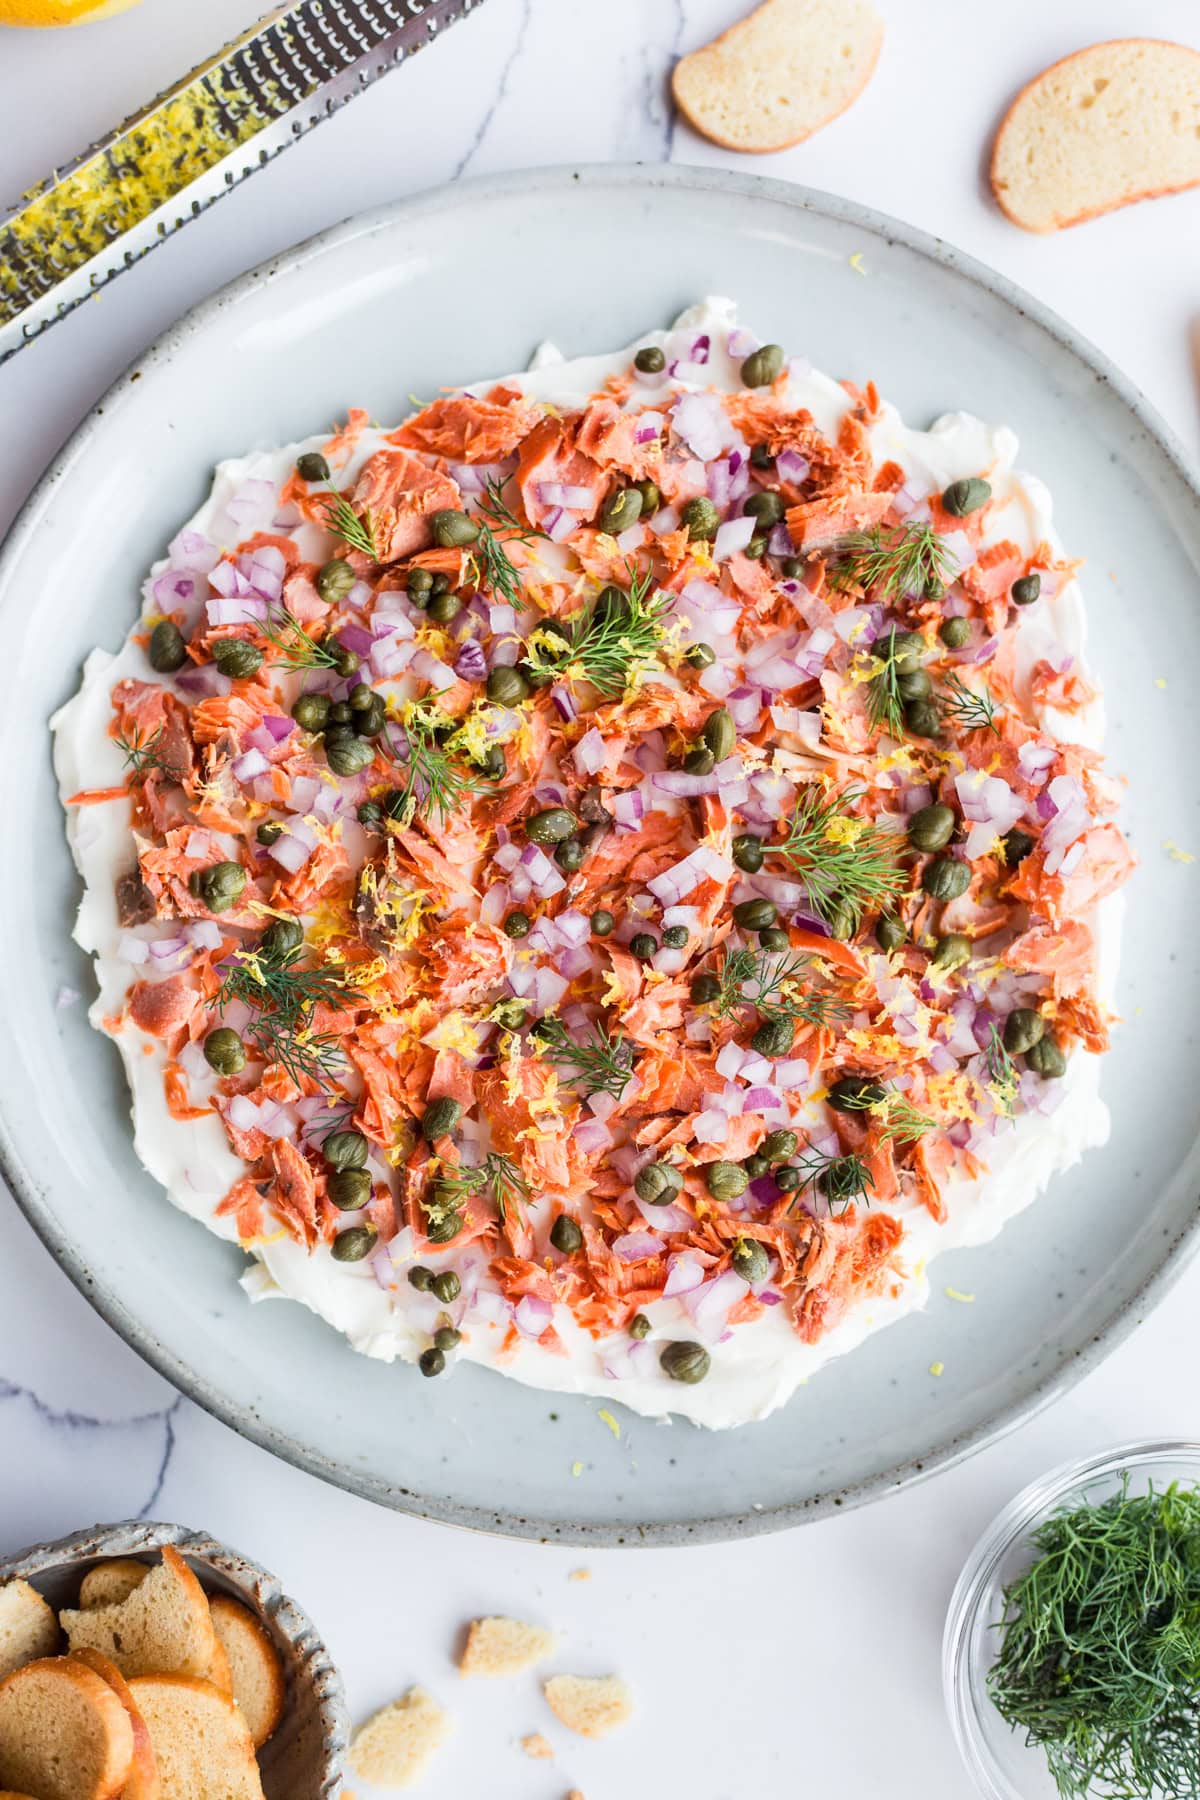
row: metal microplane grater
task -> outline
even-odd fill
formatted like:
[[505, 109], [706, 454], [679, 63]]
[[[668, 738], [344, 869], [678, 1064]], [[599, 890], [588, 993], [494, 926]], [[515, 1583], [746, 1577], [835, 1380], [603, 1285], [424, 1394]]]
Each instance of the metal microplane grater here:
[[244, 34], [98, 143], [26, 194], [0, 224], [0, 364], [303, 134], [479, 4], [483, 0], [293, 0], [275, 8]]

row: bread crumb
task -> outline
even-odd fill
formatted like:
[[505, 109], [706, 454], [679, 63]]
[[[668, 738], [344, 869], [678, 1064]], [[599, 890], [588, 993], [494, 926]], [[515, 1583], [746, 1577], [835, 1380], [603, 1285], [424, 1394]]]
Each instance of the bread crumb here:
[[552, 1653], [559, 1641], [556, 1634], [541, 1627], [504, 1617], [486, 1617], [471, 1622], [459, 1667], [462, 1676], [504, 1677], [521, 1673]]
[[532, 1759], [539, 1760], [552, 1760], [554, 1755], [553, 1747], [542, 1733], [531, 1733], [520, 1740], [521, 1747], [525, 1754]]
[[376, 1713], [355, 1733], [348, 1756], [354, 1773], [366, 1782], [389, 1787], [409, 1787], [418, 1779], [451, 1730], [451, 1718], [430, 1694], [416, 1685], [398, 1699]]
[[592, 1738], [601, 1737], [627, 1722], [633, 1711], [632, 1694], [627, 1684], [617, 1676], [595, 1677], [562, 1675], [549, 1678], [543, 1685], [548, 1704], [562, 1723], [577, 1734]]
[[589, 1581], [592, 1577], [592, 1572], [589, 1568], [581, 1567], [573, 1570], [569, 1574], [568, 1579], [574, 1582], [584, 1582]]

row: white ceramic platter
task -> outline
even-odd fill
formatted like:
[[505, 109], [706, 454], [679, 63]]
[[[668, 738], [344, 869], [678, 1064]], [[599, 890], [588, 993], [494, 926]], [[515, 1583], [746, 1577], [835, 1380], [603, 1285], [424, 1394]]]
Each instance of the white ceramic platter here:
[[[879, 1494], [962, 1455], [1052, 1398], [1135, 1324], [1195, 1244], [1198, 1094], [1193, 1061], [1200, 988], [1194, 876], [1163, 852], [1165, 839], [1200, 852], [1200, 497], [1163, 427], [1127, 383], [1061, 323], [995, 276], [915, 231], [841, 201], [776, 182], [695, 169], [548, 170], [458, 186], [348, 222], [252, 273], [187, 315], [106, 397], [35, 492], [0, 561], [0, 627], [8, 676], [0, 723], [0, 795], [7, 856], [0, 896], [0, 980], [8, 1026], [0, 1046], [0, 1147], [13, 1190], [53, 1253], [108, 1320], [170, 1379], [244, 1434], [317, 1474], [389, 1505], [476, 1527], [580, 1542], [691, 1541], [774, 1528]], [[519, 366], [539, 339], [552, 336], [568, 354], [617, 345], [711, 290], [737, 295], [750, 328], [838, 375], [876, 382], [915, 425], [958, 407], [1016, 427], [1025, 466], [1050, 483], [1064, 541], [1087, 560], [1093, 660], [1109, 692], [1111, 765], [1131, 783], [1124, 820], [1144, 865], [1130, 888], [1119, 1004], [1126, 1017], [1104, 1075], [1114, 1136], [990, 1246], [939, 1262], [931, 1306], [822, 1372], [770, 1421], [719, 1435], [623, 1417], [619, 1441], [597, 1417], [596, 1403], [555, 1399], [466, 1366], [447, 1383], [362, 1359], [298, 1306], [249, 1306], [236, 1284], [243, 1258], [173, 1210], [135, 1162], [116, 1051], [87, 1027], [83, 1006], [55, 1007], [63, 985], [92, 994], [91, 970], [68, 936], [78, 895], [51, 776], [46, 718], [74, 687], [87, 649], [118, 644], [134, 617], [143, 572], [202, 498], [217, 459], [304, 435], [359, 405], [394, 421], [415, 394]], [[941, 1298], [942, 1282], [978, 1295], [970, 1307]]]

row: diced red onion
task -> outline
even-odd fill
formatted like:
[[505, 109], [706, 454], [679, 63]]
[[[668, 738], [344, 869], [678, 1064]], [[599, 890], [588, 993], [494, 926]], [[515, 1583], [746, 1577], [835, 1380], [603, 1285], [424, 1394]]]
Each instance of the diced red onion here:
[[277, 839], [268, 849], [268, 855], [290, 873], [296, 873], [303, 867], [312, 853], [314, 846], [303, 841], [297, 833], [298, 822], [294, 821], [290, 832]]
[[707, 464], [719, 456], [722, 450], [739, 445], [741, 441], [718, 398], [709, 393], [685, 393], [676, 400], [672, 409], [672, 422], [675, 432], [699, 459]]
[[276, 488], [273, 481], [263, 478], [246, 478], [225, 503], [226, 512], [238, 523], [244, 525], [262, 514], [267, 508], [275, 506]]
[[723, 523], [718, 529], [713, 548], [714, 557], [718, 561], [726, 560], [735, 553], [744, 550], [754, 535], [758, 522], [753, 516], [743, 515]]
[[755, 1086], [747, 1090], [743, 1102], [743, 1111], [748, 1113], [753, 1112], [778, 1110], [783, 1108], [784, 1103], [781, 1097], [771, 1086]]
[[188, 663], [174, 678], [176, 685], [187, 694], [198, 698], [227, 695], [231, 690], [232, 683], [230, 678], [222, 674], [214, 662], [196, 666]]
[[221, 552], [207, 537], [193, 529], [185, 529], [176, 535], [168, 545], [168, 556], [174, 567], [208, 573], [220, 559]]
[[618, 793], [614, 797], [609, 808], [619, 829], [634, 830], [641, 824], [645, 810], [643, 797], [639, 788]]
[[612, 1146], [614, 1139], [612, 1132], [606, 1124], [594, 1118], [580, 1120], [574, 1128], [572, 1135], [579, 1147], [586, 1155], [593, 1156], [601, 1154]]
[[606, 749], [604, 739], [598, 729], [592, 725], [584, 734], [574, 748], [573, 757], [577, 770], [583, 775], [594, 775], [603, 767], [606, 756]]
[[791, 484], [798, 485], [804, 482], [809, 475], [811, 466], [809, 460], [793, 448], [783, 448], [776, 457], [776, 470], [781, 479]]
[[476, 640], [470, 640], [463, 644], [455, 660], [454, 671], [459, 678], [474, 682], [480, 682], [485, 679], [488, 671], [486, 658], [482, 647]]
[[411, 657], [410, 668], [417, 677], [428, 682], [437, 691], [445, 691], [454, 685], [456, 678], [453, 670], [424, 648], [420, 648]]
[[705, 1275], [704, 1266], [693, 1252], [684, 1250], [669, 1257], [667, 1274], [663, 1292], [665, 1299], [691, 1292], [703, 1283]]
[[966, 532], [961, 530], [954, 530], [940, 535], [940, 545], [945, 557], [947, 574], [949, 580], [963, 570], [973, 565], [977, 559], [977, 550]]
[[231, 771], [235, 779], [243, 784], [267, 772], [270, 766], [264, 753], [259, 748], [250, 748], [234, 760], [231, 766]]
[[514, 1322], [521, 1335], [527, 1338], [535, 1339], [540, 1337], [552, 1320], [552, 1308], [550, 1304], [532, 1295], [525, 1295], [520, 1299], [515, 1308], [513, 1316]]
[[677, 529], [680, 522], [679, 509], [671, 504], [660, 509], [649, 521], [649, 527], [654, 535], [661, 537]]
[[139, 967], [149, 959], [150, 946], [147, 940], [138, 936], [134, 931], [122, 931], [118, 939], [118, 954], [123, 962]]
[[640, 444], [656, 441], [660, 435], [666, 422], [663, 413], [648, 408], [640, 414], [635, 435], [635, 443]]
[[207, 622], [210, 627], [265, 622], [268, 616], [267, 602], [256, 596], [242, 598], [222, 598], [207, 601], [205, 607]]
[[664, 1247], [662, 1239], [651, 1231], [629, 1232], [614, 1240], [611, 1247], [618, 1259], [624, 1262], [635, 1262], [659, 1255]]
[[337, 633], [337, 640], [342, 646], [360, 657], [368, 656], [375, 641], [372, 633], [359, 624], [349, 623], [342, 626]]
[[760, 341], [741, 326], [736, 326], [728, 332], [726, 345], [727, 353], [731, 359], [741, 362], [760, 347]]
[[190, 920], [183, 925], [182, 932], [184, 937], [196, 948], [218, 949], [223, 941], [221, 928], [213, 920]]
[[566, 683], [555, 683], [551, 690], [551, 700], [560, 718], [567, 723], [573, 722], [578, 717], [578, 708], [570, 686]]

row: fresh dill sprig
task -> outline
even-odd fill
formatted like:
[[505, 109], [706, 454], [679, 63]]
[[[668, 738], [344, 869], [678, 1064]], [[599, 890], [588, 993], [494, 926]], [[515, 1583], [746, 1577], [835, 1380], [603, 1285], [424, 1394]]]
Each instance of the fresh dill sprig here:
[[898, 740], [902, 737], [905, 727], [904, 708], [905, 702], [899, 686], [901, 670], [894, 654], [895, 626], [890, 629], [886, 651], [876, 657], [881, 666], [868, 683], [866, 699], [868, 722], [873, 732], [886, 731], [888, 735]]
[[854, 585], [878, 600], [895, 601], [907, 596], [937, 596], [944, 590], [953, 560], [944, 540], [928, 522], [850, 532], [838, 539], [825, 566], [830, 586], [840, 591]]
[[567, 1080], [579, 1084], [587, 1094], [604, 1092], [619, 1100], [633, 1074], [633, 1050], [629, 1042], [618, 1033], [610, 1036], [604, 1025], [595, 1024], [593, 1037], [584, 1043], [572, 1038], [560, 1020], [546, 1017], [535, 1026], [534, 1037], [540, 1057], [565, 1071]]
[[535, 668], [550, 674], [577, 677], [591, 684], [604, 698], [619, 698], [637, 673], [649, 663], [661, 645], [666, 615], [675, 605], [675, 596], [663, 590], [652, 591], [655, 578], [650, 570], [639, 573], [633, 563], [627, 561], [628, 591], [612, 585], [603, 588], [572, 632], [569, 640], [535, 643], [528, 660]]
[[357, 997], [343, 970], [333, 965], [304, 970], [295, 965], [304, 948], [300, 946], [285, 956], [267, 957], [249, 949], [235, 950], [227, 960], [215, 1005], [221, 1014], [235, 1000], [251, 1008], [253, 1016], [246, 1030], [267, 1062], [278, 1062], [297, 1083], [308, 1077], [322, 1087], [342, 1064], [340, 1037], [333, 1033], [313, 1034], [310, 1027], [317, 1007], [323, 1005], [339, 1011], [348, 1007]]
[[125, 765], [130, 769], [132, 777], [144, 780], [149, 773], [156, 770], [172, 781], [180, 780], [180, 771], [165, 759], [160, 750], [165, 728], [161, 727], [149, 738], [143, 737], [140, 728], [135, 725], [129, 738], [119, 733], [114, 741], [123, 754]]
[[999, 1111], [1006, 1118], [1012, 1118], [1018, 1083], [1018, 1074], [1012, 1059], [1004, 1045], [1002, 1034], [993, 1022], [989, 1028], [989, 1040], [985, 1055], [985, 1082]]
[[[399, 799], [389, 802], [388, 815], [399, 824], [406, 827], [418, 814], [441, 826], [472, 796], [490, 791], [492, 784], [467, 773], [438, 738], [440, 721], [414, 708], [399, 726], [391, 726], [377, 741], [387, 758], [405, 771]], [[397, 744], [394, 732], [402, 734], [403, 746]]]
[[378, 563], [379, 557], [375, 541], [375, 518], [369, 507], [362, 517], [355, 513], [344, 494], [333, 490], [320, 497], [324, 505], [326, 527], [350, 547]]
[[987, 1676], [988, 1695], [1004, 1719], [1043, 1752], [1062, 1800], [1143, 1800], [1147, 1795], [1172, 1800], [1200, 1793], [1200, 1490], [1175, 1484], [1130, 1495], [1128, 1475], [1107, 1499], [1066, 1504], [1031, 1532], [1026, 1543], [1027, 1567], [1004, 1591], [998, 1655]]
[[486, 481], [484, 498], [478, 502], [478, 515], [482, 515], [479, 538], [472, 553], [481, 584], [518, 610], [525, 605], [521, 575], [504, 548], [507, 542], [518, 541], [527, 544], [546, 537], [546, 533], [519, 520], [503, 498], [503, 482], [491, 477]]
[[316, 640], [285, 606], [268, 607], [267, 618], [258, 624], [258, 631], [281, 653], [273, 666], [281, 672], [295, 672], [314, 669], [336, 669], [344, 652], [335, 639]]
[[506, 1220], [508, 1204], [517, 1204], [529, 1198], [529, 1188], [517, 1165], [508, 1157], [498, 1152], [488, 1152], [483, 1164], [471, 1168], [460, 1166], [442, 1169], [437, 1178], [438, 1204], [443, 1205], [446, 1212], [459, 1211], [474, 1193], [487, 1193], [501, 1221]]
[[793, 1209], [805, 1191], [814, 1189], [826, 1199], [832, 1211], [843, 1212], [847, 1206], [860, 1200], [869, 1205], [874, 1183], [873, 1177], [866, 1163], [855, 1153], [831, 1154], [809, 1144], [799, 1156], [796, 1164], [803, 1177], [792, 1204]]
[[938, 705], [946, 716], [963, 729], [987, 729], [999, 736], [999, 729], [995, 722], [995, 704], [986, 686], [979, 690], [970, 688], [957, 673], [952, 673], [944, 679], [950, 694], [938, 695]]
[[844, 1110], [864, 1112], [870, 1115], [880, 1140], [906, 1144], [915, 1142], [937, 1127], [937, 1121], [921, 1113], [900, 1093], [888, 1089], [880, 1099], [868, 1089], [861, 1093], [845, 1097], [838, 1102]]
[[754, 1007], [764, 1020], [794, 1020], [823, 1030], [848, 1020], [852, 1009], [827, 986], [811, 982], [811, 958], [803, 954], [756, 952], [744, 947], [726, 953], [718, 973], [721, 990], [710, 1006], [718, 1017], [736, 1018], [743, 1007]]
[[839, 794], [823, 794], [813, 787], [802, 796], [788, 824], [785, 841], [764, 846], [771, 853], [783, 856], [806, 887], [809, 905], [828, 926], [845, 919], [856, 929], [864, 912], [878, 909], [905, 887], [907, 878], [898, 858], [905, 840], [855, 816], [852, 810], [862, 791], [854, 788]]

